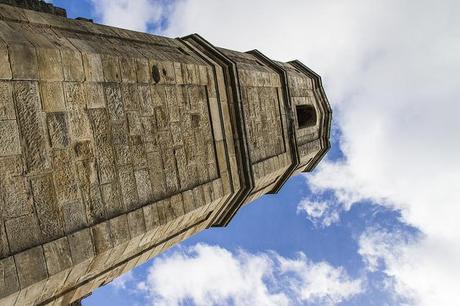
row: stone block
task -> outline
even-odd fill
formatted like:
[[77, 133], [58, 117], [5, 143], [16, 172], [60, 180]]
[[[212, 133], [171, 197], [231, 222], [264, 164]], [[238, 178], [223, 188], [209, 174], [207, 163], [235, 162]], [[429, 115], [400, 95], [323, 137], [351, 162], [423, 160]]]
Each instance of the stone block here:
[[150, 83], [152, 78], [151, 69], [151, 68], [147, 59], [143, 58], [138, 58], [137, 60], [136, 58], [137, 69], [136, 71], [138, 83]]
[[161, 225], [168, 223], [174, 220], [177, 217], [174, 215], [174, 211], [172, 208], [169, 198], [160, 201], [156, 203], [157, 208], [160, 222]]
[[115, 121], [119, 120], [123, 120], [125, 115], [123, 105], [121, 90], [119, 84], [104, 84], [104, 90], [106, 99], [107, 107], [111, 120]]
[[200, 186], [198, 186], [193, 189], [194, 197], [195, 208], [198, 208], [207, 204], [210, 204], [205, 201], [204, 191], [203, 193], [203, 188], [200, 184]]
[[18, 128], [16, 120], [2, 120], [0, 123], [0, 156], [4, 156], [15, 155], [21, 154], [21, 148]]
[[135, 171], [135, 176], [136, 184], [140, 203], [138, 204], [142, 206], [151, 203], [153, 200], [153, 193], [151, 184], [150, 180], [150, 176], [148, 170], [144, 169], [139, 170]]
[[194, 196], [193, 192], [192, 190], [188, 190], [184, 192], [183, 193], [183, 200], [184, 212], [187, 213], [188, 213], [194, 210], [195, 209]]
[[10, 82], [2, 81], [0, 81], [0, 120], [12, 120], [16, 119], [14, 106], [12, 92], [12, 87]]
[[12, 78], [12, 75], [11, 68], [9, 60], [8, 51], [6, 45], [2, 45], [0, 42], [0, 79], [4, 79], [8, 80]]
[[156, 123], [154, 117], [150, 116], [146, 117], [142, 116], [144, 117], [140, 117], [141, 126], [142, 130], [141, 138], [141, 142], [145, 143], [147, 142], [151, 142], [151, 143], [155, 142], [156, 138]]
[[14, 156], [0, 157], [0, 168], [3, 174], [6, 176], [6, 175], [11, 176], [18, 176], [23, 174], [24, 169], [22, 164], [22, 160], [20, 155], [16, 155]]
[[213, 200], [215, 200], [219, 199], [223, 196], [223, 192], [222, 181], [221, 179], [217, 179], [213, 181], [212, 184]]
[[126, 211], [123, 205], [122, 197], [121, 195], [120, 188], [117, 183], [108, 183], [110, 184], [101, 185], [101, 191], [103, 200], [106, 205], [107, 217], [109, 218], [117, 216]]
[[117, 217], [110, 219], [110, 226], [112, 241], [114, 246], [120, 245], [123, 243], [127, 242], [130, 238], [130, 234], [127, 216], [128, 215], [124, 214]]
[[82, 85], [86, 83], [72, 82], [63, 82], [63, 88], [66, 104], [69, 111], [75, 110], [79, 108], [87, 108], [86, 98], [86, 94], [84, 85]]
[[[7, 236], [3, 220], [0, 220], [0, 258], [4, 258], [10, 254], [9, 246], [7, 238]], [[0, 205], [2, 208], [4, 204], [2, 200], [0, 198]]]
[[85, 80], [88, 81], [96, 82], [100, 82], [104, 81], [104, 77], [102, 64], [101, 57], [99, 54], [89, 53], [82, 53], [83, 64], [85, 73]]
[[85, 82], [84, 85], [85, 98], [86, 104], [88, 108], [104, 108], [105, 106], [105, 99], [104, 92], [102, 84], [93, 82]]
[[123, 103], [125, 111], [138, 111], [140, 108], [139, 93], [138, 89], [137, 84], [136, 84], [125, 83], [121, 85]]
[[143, 207], [144, 213], [145, 223], [146, 227], [146, 231], [150, 231], [159, 226], [160, 225], [160, 221], [156, 203], [154, 203]]
[[37, 246], [14, 256], [17, 268], [19, 281], [21, 288], [25, 288], [41, 281], [48, 277], [48, 275], [42, 246]]
[[182, 73], [181, 64], [177, 62], [175, 62], [173, 63], [174, 67], [174, 71], [176, 79], [175, 78], [175, 83], [179, 85], [180, 84], [184, 84], [184, 81]]
[[56, 197], [54, 185], [52, 176], [50, 174], [39, 177], [36, 177], [31, 180], [32, 189], [35, 207], [43, 239], [49, 241], [57, 238], [63, 236], [63, 229], [62, 218]]
[[83, 201], [85, 205], [87, 218], [89, 224], [94, 224], [102, 221], [106, 219], [106, 212], [105, 205], [103, 201], [102, 196], [99, 185], [91, 185], [90, 187], [82, 192]]
[[144, 234], [146, 232], [144, 216], [143, 211], [143, 209], [138, 209], [134, 211], [127, 214], [128, 220], [129, 229], [131, 237], [132, 238], [137, 237]]
[[113, 246], [109, 224], [109, 222], [103, 222], [101, 223], [96, 225], [91, 228], [93, 239], [94, 237], [94, 243], [96, 254], [101, 254], [105, 252], [110, 250]]
[[83, 140], [85, 141], [81, 141], [75, 142], [73, 147], [75, 155], [77, 160], [81, 161], [82, 160], [89, 160], [94, 158], [94, 153], [93, 149], [92, 142], [88, 140]]
[[69, 243], [67, 237], [62, 238], [43, 245], [44, 252], [48, 273], [51, 276], [59, 273], [71, 267], [72, 265], [72, 260], [71, 256]]
[[138, 85], [140, 107], [143, 116], [153, 116], [154, 114], [154, 110], [150, 87], [147, 85]]
[[15, 263], [13, 257], [8, 257], [0, 260], [0, 299], [4, 298], [14, 293], [19, 290], [19, 282]]
[[148, 167], [146, 154], [144, 144], [143, 144], [141, 136], [137, 135], [133, 135], [135, 136], [129, 136], [129, 140], [130, 152], [132, 160], [133, 167], [137, 170], [138, 169], [142, 169]]
[[67, 104], [71, 135], [72, 140], [87, 140], [91, 139], [91, 131], [90, 124], [86, 110], [86, 100], [84, 91], [82, 85], [77, 83], [73, 83], [65, 82], [64, 90]]
[[28, 248], [39, 244], [42, 240], [41, 233], [38, 221], [34, 214], [30, 214], [10, 219], [5, 222], [6, 231], [9, 239], [10, 245], [10, 249], [12, 253], [16, 253], [23, 250]]
[[83, 68], [82, 56], [81, 56], [80, 52], [69, 49], [61, 49], [62, 67], [65, 81], [83, 81], [85, 78], [85, 72]]
[[23, 152], [25, 156], [26, 166], [29, 171], [42, 171], [48, 169], [50, 166], [50, 162], [44, 129], [40, 114], [40, 102], [36, 83], [30, 82], [14, 82], [13, 94], [17, 112], [17, 118], [20, 131], [23, 141]]
[[176, 218], [181, 216], [185, 214], [183, 202], [182, 197], [182, 193], [178, 193], [180, 194], [173, 195], [170, 199], [170, 204], [173, 210], [173, 213]]
[[87, 228], [76, 232], [68, 236], [69, 246], [70, 246], [70, 250], [72, 261], [74, 265], [81, 263], [95, 256], [93, 242], [90, 230]]
[[32, 45], [28, 44], [9, 44], [9, 51], [11, 67], [12, 71], [13, 79], [18, 80], [38, 80], [38, 68], [37, 57], [36, 52]]
[[67, 117], [66, 113], [62, 112], [57, 112], [53, 113], [47, 113], [46, 117], [47, 121], [48, 131], [52, 148], [64, 149], [68, 146], [70, 142], [69, 127], [67, 121]]
[[57, 199], [58, 203], [65, 203], [72, 202], [80, 200], [80, 196], [76, 178], [76, 172], [74, 164], [69, 160], [61, 160], [57, 158], [53, 158], [53, 176]]
[[110, 127], [109, 118], [106, 109], [89, 109], [88, 113], [92, 127], [96, 150], [97, 163], [100, 183], [103, 184], [108, 183], [114, 180], [115, 172], [114, 166], [115, 160], [112, 145], [112, 135]]
[[138, 112], [131, 112], [131, 111], [126, 113], [128, 122], [129, 134], [132, 136], [139, 136], [143, 134], [142, 127], [140, 119]]
[[174, 151], [177, 166], [179, 179], [180, 187], [182, 191], [191, 187], [193, 183], [188, 175], [187, 166], [187, 159], [186, 155], [185, 150], [182, 146]]
[[137, 69], [136, 60], [132, 58], [128, 57], [121, 57], [120, 59], [121, 75], [122, 81], [128, 83], [136, 83], [137, 81], [137, 73], [136, 75]]
[[123, 166], [118, 168], [118, 173], [124, 205], [128, 211], [133, 209], [138, 208], [139, 202], [136, 183], [132, 166]]
[[80, 229], [84, 228], [87, 224], [87, 220], [86, 213], [84, 205], [81, 201], [76, 201], [74, 202], [70, 202], [62, 204], [62, 211], [64, 222], [64, 229], [66, 233], [72, 233]]
[[66, 110], [64, 99], [63, 87], [61, 82], [50, 82], [40, 81], [40, 89], [42, 105], [42, 109], [46, 112], [62, 112]]
[[110, 55], [106, 54], [102, 54], [101, 57], [103, 70], [104, 78], [106, 82], [119, 82], [121, 81], [121, 77], [119, 61], [117, 56]]
[[63, 81], [63, 73], [61, 55], [58, 49], [36, 48], [37, 54], [39, 73], [39, 79], [49, 81]]

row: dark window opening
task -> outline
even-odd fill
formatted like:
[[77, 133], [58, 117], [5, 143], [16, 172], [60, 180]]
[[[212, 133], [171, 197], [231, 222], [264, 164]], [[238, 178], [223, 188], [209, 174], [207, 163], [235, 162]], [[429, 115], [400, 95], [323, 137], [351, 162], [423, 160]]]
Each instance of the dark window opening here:
[[296, 108], [296, 112], [298, 124], [298, 128], [300, 129], [313, 126], [316, 124], [317, 118], [316, 111], [314, 107], [310, 105], [297, 105]]
[[160, 80], [160, 72], [158, 66], [154, 65], [152, 67], [152, 77], [155, 83], [158, 83]]

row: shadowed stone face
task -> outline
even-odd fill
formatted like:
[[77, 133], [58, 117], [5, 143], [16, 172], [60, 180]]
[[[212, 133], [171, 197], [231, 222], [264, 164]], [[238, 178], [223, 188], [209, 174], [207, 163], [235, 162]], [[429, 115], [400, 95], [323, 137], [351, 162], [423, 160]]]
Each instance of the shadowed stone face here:
[[[266, 193], [276, 192], [289, 177], [298, 171], [311, 169], [328, 148], [330, 111], [318, 76], [298, 62], [276, 63], [256, 51], [245, 53], [216, 48], [197, 35], [179, 39], [172, 39], [63, 18], [61, 10], [37, 1], [27, 1], [36, 12], [2, 4], [0, 0], [0, 301], [1, 305], [67, 304], [80, 299], [114, 278], [153, 257], [178, 242], [210, 226], [226, 226], [241, 206]], [[14, 1], [13, 5], [22, 6], [26, 2]]]

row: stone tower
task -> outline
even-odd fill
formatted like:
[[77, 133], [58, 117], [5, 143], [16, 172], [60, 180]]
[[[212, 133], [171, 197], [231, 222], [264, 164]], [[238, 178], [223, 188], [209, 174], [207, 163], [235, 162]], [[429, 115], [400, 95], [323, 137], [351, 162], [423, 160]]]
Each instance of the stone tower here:
[[256, 50], [244, 53], [215, 47], [198, 35], [172, 39], [95, 24], [88, 20], [65, 18], [65, 11], [36, 0], [0, 0], [0, 19], [0, 305], [68, 305], [193, 234], [212, 226], [226, 226], [241, 206], [267, 193], [276, 193], [291, 175], [313, 169], [328, 149], [331, 112], [319, 76], [298, 61], [284, 63], [273, 61]]

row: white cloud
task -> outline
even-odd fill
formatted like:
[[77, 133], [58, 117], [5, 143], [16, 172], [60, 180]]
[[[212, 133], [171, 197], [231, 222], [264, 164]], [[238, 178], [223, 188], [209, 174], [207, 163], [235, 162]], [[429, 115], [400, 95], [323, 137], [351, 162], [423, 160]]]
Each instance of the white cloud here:
[[94, 6], [96, 15], [101, 19], [101, 23], [122, 28], [139, 31], [146, 32], [149, 24], [160, 22], [162, 15], [163, 17], [168, 6], [160, 1], [146, 0], [90, 0]]
[[307, 198], [303, 198], [299, 203], [297, 207], [297, 213], [306, 213], [307, 217], [315, 226], [320, 227], [325, 227], [329, 226], [334, 223], [338, 222], [340, 218], [339, 214], [341, 207], [337, 207], [334, 202], [324, 201], [312, 201]]
[[[425, 235], [419, 242], [399, 245], [386, 244], [386, 254], [400, 254], [396, 256], [384, 256], [387, 272], [416, 296], [420, 304], [431, 305], [459, 303], [458, 287], [460, 276], [460, 226], [457, 219], [460, 212], [460, 193], [456, 191], [460, 180], [460, 144], [458, 140], [460, 133], [460, 79], [458, 73], [460, 69], [460, 4], [455, 0], [435, 1], [364, 0], [332, 1], [293, 0], [288, 2], [279, 0], [184, 0], [177, 2], [169, 17], [169, 26], [160, 33], [173, 37], [197, 32], [216, 45], [241, 50], [257, 48], [270, 57], [281, 60], [299, 59], [323, 76], [328, 94], [335, 111], [334, 118], [342, 133], [340, 144], [346, 158], [339, 162], [322, 162], [316, 174], [306, 176], [312, 188], [318, 192], [332, 189], [337, 197], [346, 207], [359, 200], [367, 199], [401, 210], [404, 221], [420, 229]], [[115, 7], [103, 14], [105, 22], [125, 26], [123, 18], [131, 20], [128, 26], [144, 30], [149, 19], [144, 13], [146, 7], [126, 13], [121, 7], [105, 0], [94, 3], [105, 3], [105, 7]], [[133, 5], [148, 4], [148, 9], [156, 6], [144, 1], [133, 1]]]
[[202, 244], [198, 244], [192, 247], [178, 251], [167, 257], [158, 258], [150, 268], [147, 279], [137, 286], [149, 295], [153, 305], [180, 305], [192, 302], [197, 305], [288, 305], [310, 303], [325, 305], [334, 305], [342, 301], [349, 299], [362, 291], [360, 279], [351, 279], [343, 269], [334, 267], [325, 262], [313, 263], [301, 253], [298, 258], [292, 259], [286, 258], [271, 252], [267, 253], [252, 254], [242, 251], [234, 253], [219, 247]]
[[134, 281], [135, 280], [133, 271], [131, 270], [113, 280], [110, 284], [112, 286], [116, 288], [117, 289], [125, 290], [128, 288], [127, 284]]

